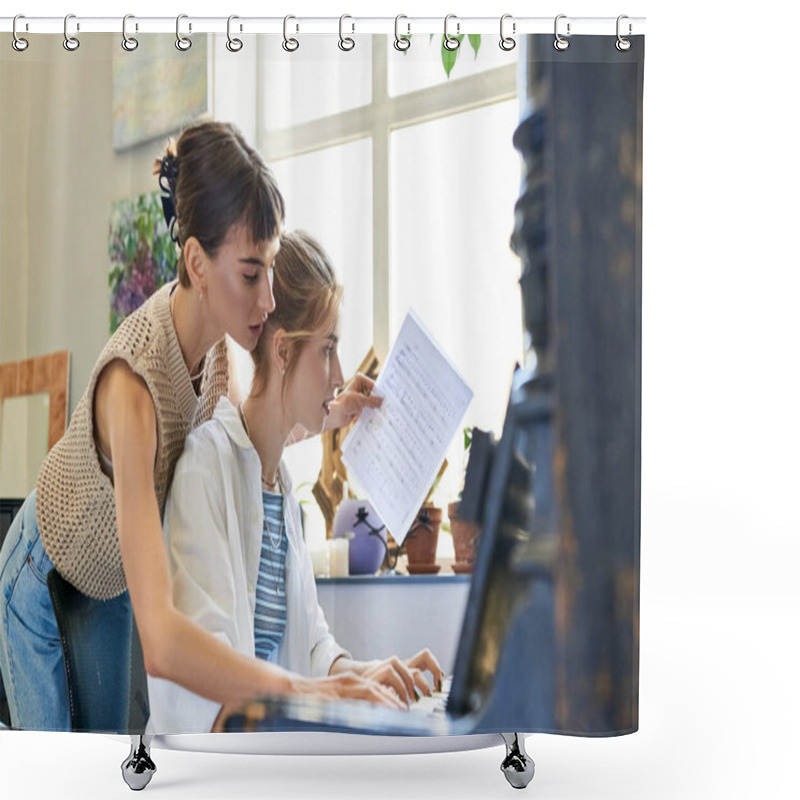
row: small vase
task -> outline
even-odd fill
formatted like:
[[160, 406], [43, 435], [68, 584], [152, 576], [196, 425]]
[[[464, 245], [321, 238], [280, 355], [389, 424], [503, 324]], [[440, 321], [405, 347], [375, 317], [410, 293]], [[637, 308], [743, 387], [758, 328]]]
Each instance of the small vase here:
[[439, 531], [442, 519], [442, 509], [431, 505], [424, 505], [420, 510], [405, 539], [403, 544], [408, 560], [408, 568], [410, 573], [429, 573], [438, 572], [440, 566], [436, 564], [436, 554]]
[[350, 540], [349, 545], [349, 575], [374, 575], [382, 564], [386, 553], [386, 528], [368, 501], [357, 499], [347, 499], [340, 503], [335, 516], [333, 526], [333, 539], [347, 536]]

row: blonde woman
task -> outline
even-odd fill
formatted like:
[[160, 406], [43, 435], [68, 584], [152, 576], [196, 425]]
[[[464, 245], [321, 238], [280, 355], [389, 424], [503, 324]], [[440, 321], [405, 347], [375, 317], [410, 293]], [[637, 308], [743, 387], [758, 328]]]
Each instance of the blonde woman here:
[[[275, 663], [301, 678], [316, 677], [318, 695], [343, 696], [342, 688], [362, 679], [379, 682], [400, 707], [408, 707], [418, 693], [431, 694], [424, 672], [428, 670], [436, 686], [442, 679], [441, 667], [427, 649], [410, 658], [357, 662], [334, 641], [318, 604], [311, 560], [302, 538], [299, 506], [281, 455], [295, 428], [318, 434], [329, 421], [336, 394], [343, 382], [338, 353], [338, 321], [341, 292], [327, 254], [313, 238], [301, 232], [282, 235], [275, 263], [274, 286], [276, 305], [252, 354], [255, 366], [252, 392], [238, 406], [222, 397], [210, 421], [191, 432], [177, 466], [165, 513], [165, 532], [172, 574], [175, 607], [251, 661]], [[231, 706], [208, 700], [169, 681], [150, 679], [151, 732], [201, 732], [219, 728]]]

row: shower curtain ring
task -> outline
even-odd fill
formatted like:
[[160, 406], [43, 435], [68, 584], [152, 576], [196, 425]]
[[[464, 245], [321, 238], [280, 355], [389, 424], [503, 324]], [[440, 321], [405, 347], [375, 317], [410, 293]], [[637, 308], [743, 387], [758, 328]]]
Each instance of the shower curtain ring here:
[[[188, 37], [181, 34], [180, 27], [181, 20], [188, 18], [188, 14], [179, 14], [176, 19], [176, 38], [175, 45], [177, 49], [184, 52], [191, 48], [192, 44], [192, 40]], [[191, 32], [191, 23], [189, 29]]]
[[[631, 47], [631, 41], [628, 39], [621, 36], [620, 29], [620, 24], [623, 19], [629, 19], [628, 15], [621, 15], [617, 18], [616, 29], [617, 40], [615, 45], [618, 50], [622, 52], [629, 50]], [[628, 27], [628, 35], [632, 34], [632, 26], [629, 22]]]
[[[500, 20], [500, 38], [499, 47], [505, 51], [510, 51], [514, 49], [516, 45], [516, 40], [509, 36], [505, 36], [504, 29], [505, 20], [513, 18], [511, 14], [504, 14]], [[512, 21], [512, 33], [516, 33], [516, 23]]]
[[[566, 14], [560, 14], [555, 17], [554, 28], [554, 33], [555, 37], [554, 44], [554, 48], [560, 51], [564, 51], [568, 48], [570, 43], [568, 39], [561, 36], [558, 29], [559, 24], [559, 20], [568, 18]], [[571, 25], [567, 21], [567, 36], [570, 36], [570, 29]]]
[[394, 46], [396, 50], [403, 52], [409, 49], [411, 45], [410, 23], [407, 23], [408, 33], [402, 36], [399, 33], [399, 21], [402, 19], [407, 19], [407, 16], [400, 14], [395, 19], [395, 37]]
[[[297, 38], [291, 37], [288, 36], [288, 24], [289, 20], [294, 20], [297, 18], [291, 15], [287, 15], [284, 19], [283, 26], [283, 38], [284, 40], [282, 44], [283, 49], [288, 52], [294, 52], [299, 48], [300, 44]], [[296, 24], [296, 32], [299, 31], [299, 26]]]
[[[352, 50], [355, 46], [355, 41], [350, 37], [343, 37], [343, 24], [345, 19], [352, 19], [351, 15], [345, 14], [340, 17], [339, 22], [339, 40], [338, 45], [341, 50], [346, 52]], [[355, 33], [355, 23], [351, 23], [352, 27], [352, 33]]]
[[17, 22], [21, 19], [25, 19], [25, 15], [18, 14], [13, 18], [12, 29], [13, 38], [12, 41], [12, 46], [16, 52], [21, 52], [26, 50], [29, 44], [28, 40], [19, 36], [17, 32]]
[[[460, 40], [455, 36], [451, 36], [448, 31], [448, 24], [451, 19], [457, 19], [456, 14], [449, 14], [445, 17], [444, 26], [444, 38], [443, 45], [448, 51], [456, 51], [460, 45]], [[460, 22], [457, 21], [456, 26], [456, 34], [460, 34]]]
[[[64, 36], [63, 47], [70, 52], [77, 50], [80, 45], [80, 42], [77, 37], [70, 36], [68, 32], [68, 24], [70, 19], [76, 19], [76, 14], [66, 14], [64, 21]], [[76, 23], [76, 31], [79, 31], [79, 23]]]
[[[138, 48], [138, 38], [128, 36], [127, 31], [127, 21], [134, 18], [133, 14], [128, 14], [123, 17], [122, 30], [122, 40], [121, 44], [122, 48], [128, 52], [132, 52]], [[138, 32], [138, 25], [135, 26]]]
[[[231, 35], [231, 22], [236, 19], [240, 19], [235, 14], [231, 14], [228, 18], [228, 40], [225, 45], [231, 53], [238, 53], [242, 48], [242, 39], [234, 39]], [[238, 29], [241, 30], [241, 25]]]

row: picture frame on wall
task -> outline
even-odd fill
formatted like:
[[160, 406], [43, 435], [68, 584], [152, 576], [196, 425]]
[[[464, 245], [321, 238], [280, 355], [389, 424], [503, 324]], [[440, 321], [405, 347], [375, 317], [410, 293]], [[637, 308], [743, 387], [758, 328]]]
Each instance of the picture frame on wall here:
[[174, 51], [174, 37], [169, 35], [142, 36], [142, 45], [113, 59], [112, 76], [113, 81], [112, 96], [113, 146], [115, 151], [119, 152], [179, 130], [184, 122], [197, 118], [209, 111], [207, 59], [208, 36], [193, 36], [191, 50], [180, 59], [164, 57]]

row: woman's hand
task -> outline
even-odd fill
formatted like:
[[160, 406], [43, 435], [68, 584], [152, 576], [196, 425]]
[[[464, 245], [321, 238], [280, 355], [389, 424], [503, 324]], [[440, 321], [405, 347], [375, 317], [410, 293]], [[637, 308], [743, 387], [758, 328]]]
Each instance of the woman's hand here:
[[405, 704], [410, 705], [421, 695], [431, 696], [431, 688], [424, 675], [426, 671], [431, 674], [434, 685], [439, 691], [444, 673], [436, 659], [427, 648], [410, 658], [403, 660], [396, 656], [383, 660], [376, 660], [365, 662], [340, 658], [331, 666], [331, 674], [335, 674], [340, 670], [351, 671], [377, 682], [391, 689]]
[[322, 678], [311, 679], [303, 678], [298, 678], [292, 681], [292, 692], [308, 697], [326, 700], [360, 700], [384, 706], [396, 710], [405, 709], [405, 704], [390, 690], [379, 682], [367, 676], [358, 674], [354, 671], [347, 670]]
[[324, 421], [323, 430], [332, 430], [344, 427], [356, 420], [365, 408], [379, 408], [382, 402], [382, 398], [371, 394], [374, 387], [374, 381], [359, 372], [339, 394], [335, 400], [330, 403], [330, 412]]
[[[395, 693], [380, 683], [351, 671], [344, 671], [332, 676], [314, 679], [292, 676], [289, 690], [282, 694], [287, 697], [295, 695], [323, 701], [350, 700], [359, 700], [387, 707], [394, 710], [406, 710], [406, 705], [399, 700]], [[224, 732], [227, 721], [230, 716], [242, 712], [246, 706], [247, 702], [225, 703], [219, 711], [212, 728], [212, 732]]]

